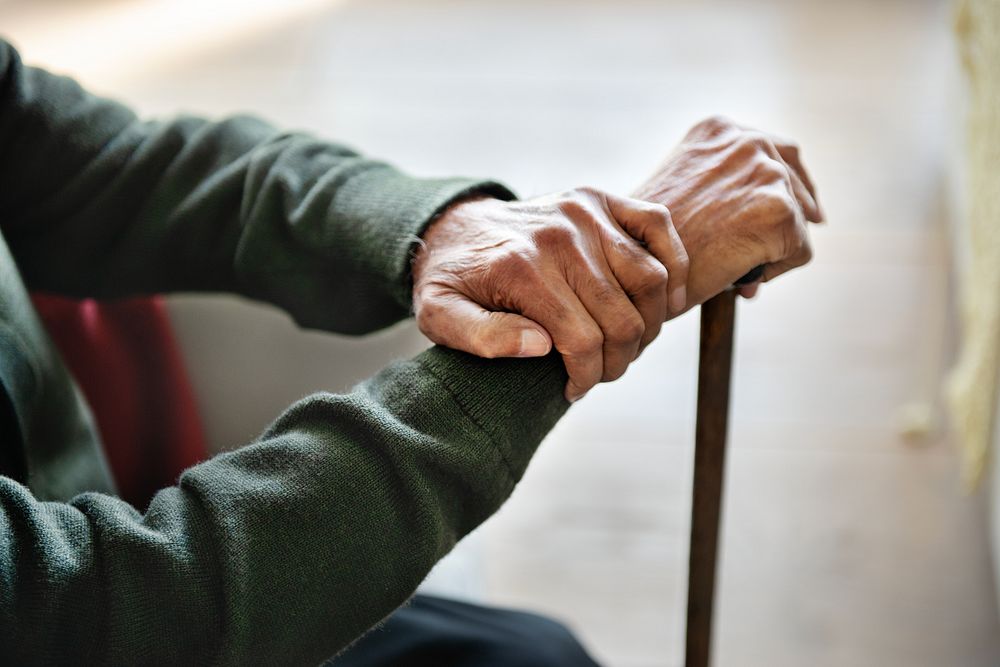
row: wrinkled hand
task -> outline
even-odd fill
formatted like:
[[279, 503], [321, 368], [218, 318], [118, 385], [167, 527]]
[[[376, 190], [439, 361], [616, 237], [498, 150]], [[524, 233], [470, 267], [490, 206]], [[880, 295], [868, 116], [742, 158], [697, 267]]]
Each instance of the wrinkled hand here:
[[[810, 261], [811, 253], [806, 222], [822, 222], [823, 216], [816, 199], [816, 192], [795, 144], [779, 138], [742, 127], [722, 118], [710, 118], [694, 127], [675, 151], [652, 177], [638, 189], [635, 197], [667, 206], [690, 259], [687, 308], [694, 307], [722, 291], [756, 267], [763, 266], [762, 280], [766, 281]], [[758, 283], [739, 288], [743, 296], [753, 296]]]
[[521, 202], [477, 199], [456, 203], [428, 228], [413, 263], [413, 300], [418, 326], [433, 342], [484, 357], [543, 356], [554, 346], [563, 357], [569, 379], [564, 393], [569, 401], [577, 400], [598, 382], [617, 379], [645, 346], [655, 338], [667, 316], [683, 311], [686, 305], [687, 256], [666, 207], [584, 188]]

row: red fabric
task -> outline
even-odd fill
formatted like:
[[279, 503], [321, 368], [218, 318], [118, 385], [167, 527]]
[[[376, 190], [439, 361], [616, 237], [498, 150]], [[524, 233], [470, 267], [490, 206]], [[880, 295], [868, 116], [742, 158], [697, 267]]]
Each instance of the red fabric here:
[[145, 508], [156, 490], [175, 483], [180, 472], [206, 457], [207, 450], [202, 425], [191, 386], [161, 298], [128, 299], [110, 302], [76, 301], [54, 296], [36, 294], [32, 297], [36, 308], [67, 365], [79, 384], [95, 416], [109, 462], [121, 497], [139, 508]]

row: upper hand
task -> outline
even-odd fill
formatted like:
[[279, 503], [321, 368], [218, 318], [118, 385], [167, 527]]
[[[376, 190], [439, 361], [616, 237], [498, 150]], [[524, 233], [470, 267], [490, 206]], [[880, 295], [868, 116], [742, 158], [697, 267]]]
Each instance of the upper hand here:
[[[807, 230], [807, 222], [820, 222], [823, 218], [812, 182], [802, 162], [798, 147], [789, 141], [739, 126], [723, 118], [711, 118], [696, 125], [658, 171], [639, 188], [635, 197], [667, 205], [689, 256], [688, 308], [700, 304], [727, 288], [757, 266], [763, 266], [763, 280], [767, 281], [810, 260], [812, 255]], [[757, 284], [739, 288], [744, 296], [751, 296], [757, 289]]]
[[554, 346], [563, 357], [569, 378], [565, 391], [567, 400], [576, 400], [597, 383], [616, 379], [658, 333], [665, 319], [686, 309], [687, 256], [665, 206], [584, 188], [521, 202], [477, 199], [456, 203], [428, 228], [413, 263], [413, 300], [418, 326], [432, 341], [484, 357], [543, 356]]

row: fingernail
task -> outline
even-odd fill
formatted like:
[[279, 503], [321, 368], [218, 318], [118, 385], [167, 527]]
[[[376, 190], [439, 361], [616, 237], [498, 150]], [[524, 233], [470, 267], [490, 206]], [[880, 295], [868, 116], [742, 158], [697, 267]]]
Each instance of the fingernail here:
[[680, 312], [686, 307], [686, 286], [682, 285], [674, 289], [669, 296], [669, 305], [671, 310], [676, 313]]
[[532, 357], [543, 356], [549, 352], [549, 343], [545, 336], [536, 330], [532, 329], [527, 329], [522, 331], [521, 338], [521, 345], [518, 357]]
[[568, 402], [572, 403], [576, 402], [585, 396], [587, 392], [585, 391], [578, 394], [572, 394], [567, 396]]

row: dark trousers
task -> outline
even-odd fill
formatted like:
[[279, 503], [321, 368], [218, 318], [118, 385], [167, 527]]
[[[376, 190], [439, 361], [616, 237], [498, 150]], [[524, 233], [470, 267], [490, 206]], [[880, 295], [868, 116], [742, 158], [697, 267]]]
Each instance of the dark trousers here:
[[598, 667], [595, 662], [566, 627], [551, 619], [531, 613], [492, 608], [418, 594], [406, 605], [336, 658], [326, 663], [325, 667], [417, 667], [425, 665], [436, 667]]

